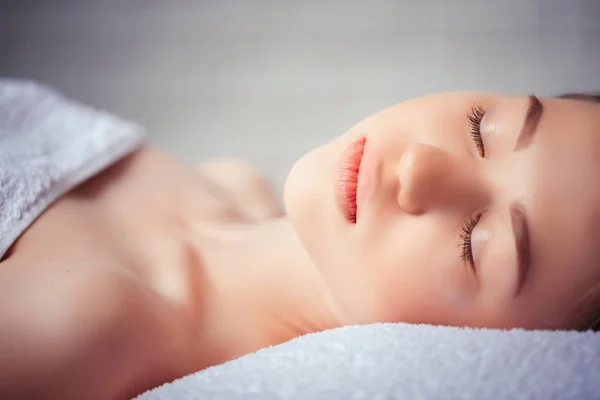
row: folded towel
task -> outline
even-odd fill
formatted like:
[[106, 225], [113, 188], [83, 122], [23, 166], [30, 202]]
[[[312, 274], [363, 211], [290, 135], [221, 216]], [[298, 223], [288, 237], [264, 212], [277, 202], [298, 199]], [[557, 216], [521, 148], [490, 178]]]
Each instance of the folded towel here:
[[245, 399], [296, 400], [319, 400], [426, 399], [436, 400], [449, 399], [541, 399], [600, 399], [600, 333], [473, 329], [400, 324], [376, 324], [366, 326], [342, 328], [304, 336], [291, 341], [191, 375], [143, 394], [137, 400], [181, 400], [204, 399], [224, 400]]
[[0, 258], [4, 254], [21, 233], [56, 199], [74, 187], [131, 152], [141, 144], [142, 130], [137, 125], [123, 121], [107, 113], [98, 111], [70, 100], [49, 88], [32, 82], [0, 78]]

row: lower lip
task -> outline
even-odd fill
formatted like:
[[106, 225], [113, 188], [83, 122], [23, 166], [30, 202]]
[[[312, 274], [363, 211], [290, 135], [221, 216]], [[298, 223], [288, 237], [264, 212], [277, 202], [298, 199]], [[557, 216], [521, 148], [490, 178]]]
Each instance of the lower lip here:
[[337, 203], [345, 219], [351, 223], [356, 223], [357, 219], [357, 195], [360, 169], [365, 147], [366, 137], [362, 137], [349, 145], [348, 147], [341, 155], [335, 177], [335, 193]]

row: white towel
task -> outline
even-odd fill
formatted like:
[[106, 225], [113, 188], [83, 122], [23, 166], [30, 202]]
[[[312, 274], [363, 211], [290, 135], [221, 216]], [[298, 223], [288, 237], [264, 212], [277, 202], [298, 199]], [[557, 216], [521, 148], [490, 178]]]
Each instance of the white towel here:
[[439, 400], [450, 399], [537, 400], [600, 399], [600, 333], [565, 331], [561, 332], [513, 330], [508, 331], [399, 324], [376, 324], [341, 328], [304, 336], [291, 341], [191, 375], [143, 394], [136, 400], [246, 400], [253, 399], [276, 400], [363, 400], [384, 399]]
[[0, 78], [0, 257], [2, 257], [15, 240], [51, 203], [71, 189], [117, 161], [141, 145], [143, 135], [141, 127], [104, 112], [98, 111], [68, 99], [48, 87], [33, 82]]

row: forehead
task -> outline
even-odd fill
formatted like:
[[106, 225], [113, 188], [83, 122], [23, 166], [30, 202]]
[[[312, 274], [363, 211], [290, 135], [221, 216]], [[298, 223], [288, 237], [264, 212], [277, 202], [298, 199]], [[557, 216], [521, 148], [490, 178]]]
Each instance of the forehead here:
[[600, 236], [600, 107], [590, 102], [552, 99], [542, 99], [545, 110], [536, 135], [535, 143], [524, 157], [529, 165], [523, 170], [527, 178], [527, 206], [529, 210], [533, 253], [536, 258], [531, 280], [534, 291], [548, 302], [561, 302], [561, 293], [575, 298], [578, 292], [586, 292], [586, 287], [595, 284], [600, 278], [599, 260]]
[[527, 150], [525, 155], [529, 160], [530, 171], [532, 178], [532, 186], [541, 196], [558, 202], [571, 201], [577, 207], [561, 208], [565, 211], [595, 211], [600, 207], [600, 105], [581, 101], [551, 99], [543, 98], [544, 110], [533, 145]]

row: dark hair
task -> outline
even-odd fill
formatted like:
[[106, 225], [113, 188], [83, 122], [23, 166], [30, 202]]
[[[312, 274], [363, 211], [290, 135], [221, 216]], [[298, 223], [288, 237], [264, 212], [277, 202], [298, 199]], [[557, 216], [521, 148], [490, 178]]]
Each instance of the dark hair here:
[[556, 97], [563, 99], [569, 99], [576, 100], [587, 101], [595, 103], [600, 103], [600, 92], [594, 92], [590, 93], [566, 93]]
[[[597, 285], [584, 296], [577, 306], [575, 318], [571, 322], [571, 328], [582, 331], [592, 330], [593, 331], [600, 331], [600, 285]], [[566, 93], [556, 97], [558, 98], [585, 101], [600, 104], [600, 92], [593, 92], [591, 93]]]
[[580, 331], [600, 331], [600, 285], [597, 285], [584, 296], [581, 301], [578, 302], [575, 309], [575, 316], [570, 321], [568, 328]]

